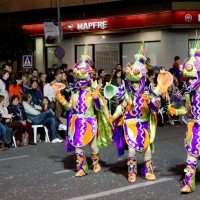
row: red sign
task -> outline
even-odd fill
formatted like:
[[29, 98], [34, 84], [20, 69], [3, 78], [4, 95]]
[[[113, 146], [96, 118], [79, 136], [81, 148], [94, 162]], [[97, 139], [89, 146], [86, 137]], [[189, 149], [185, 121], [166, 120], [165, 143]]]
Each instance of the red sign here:
[[65, 55], [65, 50], [60, 46], [59, 46], [55, 49], [54, 54], [58, 59], [62, 59]]
[[[66, 33], [74, 33], [91, 32], [95, 32], [105, 30], [122, 30], [140, 28], [154, 27], [171, 26], [181, 25], [184, 26], [191, 25], [189, 26], [196, 25], [200, 25], [200, 11], [168, 11], [164, 12], [160, 12], [143, 14], [136, 15], [124, 16], [105, 18], [95, 19], [91, 19], [76, 21], [63, 21], [61, 24], [64, 35]], [[41, 24], [27, 25], [22, 26], [29, 31], [31, 35], [44, 35], [44, 27], [42, 22]]]

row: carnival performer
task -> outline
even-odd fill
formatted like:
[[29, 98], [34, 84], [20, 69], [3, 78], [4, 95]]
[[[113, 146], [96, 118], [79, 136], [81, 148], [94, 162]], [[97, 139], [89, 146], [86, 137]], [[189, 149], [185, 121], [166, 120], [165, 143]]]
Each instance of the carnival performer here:
[[187, 126], [186, 139], [185, 137], [184, 143], [187, 154], [186, 168], [184, 170], [185, 173], [186, 171], [185, 178], [183, 181], [184, 187], [179, 191], [182, 193], [189, 193], [195, 191], [195, 177], [197, 165], [197, 158], [199, 158], [200, 154], [200, 42], [199, 40], [195, 42], [195, 47], [190, 49], [190, 58], [187, 58], [182, 66], [180, 66], [180, 70], [183, 72], [183, 76], [184, 76], [186, 80], [186, 84], [184, 84], [184, 92], [185, 104], [189, 114], [191, 115], [191, 118]]
[[[67, 151], [71, 151], [75, 150], [77, 157], [77, 172], [74, 176], [85, 176], [88, 172], [88, 166], [85, 153], [84, 152], [83, 147], [89, 144], [91, 152], [91, 158], [93, 162], [93, 171], [98, 173], [101, 169], [99, 162], [99, 150], [98, 146], [101, 147], [106, 146], [112, 143], [112, 128], [109, 122], [106, 110], [103, 99], [100, 94], [100, 87], [95, 83], [91, 83], [92, 79], [92, 74], [93, 70], [89, 64], [90, 62], [90, 58], [87, 54], [87, 45], [85, 48], [84, 55], [81, 56], [81, 62], [74, 65], [73, 71], [73, 75], [75, 79], [74, 84], [70, 84], [70, 88], [65, 89], [65, 85], [58, 83], [54, 84], [53, 87], [56, 91], [57, 97], [60, 102], [68, 112], [68, 117], [67, 121], [68, 127], [66, 138], [66, 147]], [[63, 89], [71, 93], [71, 96], [67, 95], [66, 99], [62, 93]]]
[[[159, 101], [156, 95], [151, 98], [149, 94], [145, 92], [145, 77], [146, 73], [145, 62], [146, 59], [143, 54], [144, 50], [143, 49], [144, 43], [142, 43], [138, 54], [135, 55], [135, 62], [131, 64], [129, 62], [126, 68], [125, 73], [126, 78], [124, 84], [124, 93], [120, 90], [123, 88], [118, 88], [119, 93], [114, 92], [121, 103], [117, 108], [114, 114], [110, 117], [110, 121], [115, 123], [115, 127], [113, 135], [113, 140], [117, 147], [119, 156], [123, 154], [123, 150], [127, 147], [129, 152], [128, 161], [128, 181], [132, 183], [136, 181], [137, 167], [137, 162], [136, 158], [138, 153], [144, 153], [141, 173], [143, 178], [151, 181], [156, 180], [156, 178], [153, 172], [152, 162], [151, 158], [152, 158], [151, 144], [153, 144], [155, 138], [155, 123], [154, 112], [158, 112], [159, 106]], [[109, 97], [109, 93], [106, 89], [112, 86], [108, 86], [107, 88], [105, 86], [104, 97], [112, 98], [112, 95]], [[168, 84], [172, 84], [172, 77], [171, 80]], [[159, 92], [157, 87], [155, 91]], [[154, 128], [154, 130], [152, 130], [151, 124]], [[114, 87], [113, 91], [117, 89], [113, 86]]]

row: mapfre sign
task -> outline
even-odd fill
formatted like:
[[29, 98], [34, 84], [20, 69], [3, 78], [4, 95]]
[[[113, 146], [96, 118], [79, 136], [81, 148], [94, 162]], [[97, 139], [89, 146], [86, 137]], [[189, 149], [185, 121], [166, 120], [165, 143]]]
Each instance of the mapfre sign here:
[[98, 21], [100, 22], [95, 22], [81, 23], [77, 23], [77, 30], [83, 30], [98, 29], [106, 29], [107, 27], [107, 21]]
[[[182, 27], [190, 25], [191, 29], [193, 25], [196, 29], [196, 26], [200, 27], [200, 11], [167, 11], [163, 12], [158, 12], [133, 15], [121, 16], [111, 17], [107, 18], [93, 19], [88, 19], [76, 21], [62, 21], [61, 24], [63, 34], [72, 33], [92, 32], [96, 32], [106, 30], [106, 31], [117, 30], [122, 30], [135, 29], [155, 27], [178, 26], [178, 27], [182, 26]], [[33, 24], [31, 25], [25, 25], [22, 27], [29, 31], [31, 35], [44, 35], [44, 24]], [[66, 24], [71, 25], [66, 27]]]

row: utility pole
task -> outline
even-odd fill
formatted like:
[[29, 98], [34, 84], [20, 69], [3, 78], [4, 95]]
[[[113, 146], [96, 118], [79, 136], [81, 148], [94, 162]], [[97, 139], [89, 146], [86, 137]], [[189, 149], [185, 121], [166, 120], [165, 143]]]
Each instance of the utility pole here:
[[[58, 24], [59, 38], [59, 46], [62, 46], [62, 42], [61, 31], [61, 23], [60, 8], [60, 0], [57, 0], [57, 10], [58, 20]], [[62, 63], [62, 59], [58, 60], [60, 61], [60, 66]]]

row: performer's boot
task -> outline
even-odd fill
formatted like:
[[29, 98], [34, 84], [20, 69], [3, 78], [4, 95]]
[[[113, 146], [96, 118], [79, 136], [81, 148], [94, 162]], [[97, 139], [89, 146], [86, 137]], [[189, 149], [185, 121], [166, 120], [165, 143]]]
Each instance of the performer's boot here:
[[95, 154], [91, 153], [91, 159], [93, 162], [92, 166], [93, 164], [93, 171], [96, 172], [100, 172], [101, 168], [100, 164], [99, 163], [99, 153]]
[[148, 159], [144, 161], [142, 165], [141, 174], [142, 174], [142, 178], [144, 178], [151, 181], [156, 180], [156, 178], [154, 174], [153, 175], [153, 171], [152, 160], [150, 159]]
[[128, 180], [131, 184], [132, 183], [136, 181], [137, 167], [136, 156], [134, 157], [129, 157], [129, 159], [127, 163], [128, 167]]
[[187, 166], [184, 170], [185, 173], [186, 171], [185, 177], [184, 181], [183, 179], [184, 187], [179, 191], [182, 193], [189, 193], [195, 191], [195, 181], [196, 167], [197, 163], [198, 162], [194, 161], [187, 160]]
[[86, 158], [84, 151], [83, 151], [79, 153], [76, 153], [77, 157], [77, 164], [78, 162], [77, 166], [77, 170], [78, 172], [74, 175], [78, 177], [86, 175], [88, 172], [88, 166]]

